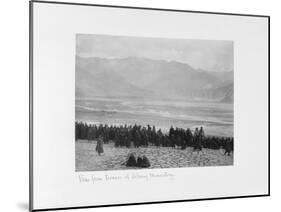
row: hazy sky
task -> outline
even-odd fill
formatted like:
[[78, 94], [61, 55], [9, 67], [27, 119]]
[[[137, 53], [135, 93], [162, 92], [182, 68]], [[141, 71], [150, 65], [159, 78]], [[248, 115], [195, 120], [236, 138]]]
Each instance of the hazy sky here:
[[209, 71], [229, 71], [233, 70], [234, 56], [233, 48], [234, 50], [233, 41], [198, 40], [190, 39], [177, 39], [157, 38], [137, 37], [121, 36], [99, 35], [77, 34], [76, 37], [76, 55], [83, 57], [121, 58], [132, 57], [138, 57], [161, 60], [166, 60], [170, 61], [173, 60], [189, 64], [195, 68], [200, 68]]

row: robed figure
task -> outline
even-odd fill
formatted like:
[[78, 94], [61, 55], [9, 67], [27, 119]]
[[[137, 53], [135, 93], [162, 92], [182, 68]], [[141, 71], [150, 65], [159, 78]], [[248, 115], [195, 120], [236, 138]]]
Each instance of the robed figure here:
[[104, 152], [103, 145], [103, 141], [102, 136], [99, 136], [97, 140], [96, 150], [100, 156], [101, 154], [102, 153]]

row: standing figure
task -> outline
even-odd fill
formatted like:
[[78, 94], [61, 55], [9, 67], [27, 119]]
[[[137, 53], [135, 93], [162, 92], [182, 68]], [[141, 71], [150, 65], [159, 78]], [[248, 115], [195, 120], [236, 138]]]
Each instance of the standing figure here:
[[156, 141], [155, 145], [158, 146], [160, 146], [162, 144], [163, 146], [163, 135], [161, 130], [160, 128], [157, 132], [155, 141]]
[[201, 126], [199, 131], [198, 138], [198, 145], [200, 148], [201, 150], [202, 148], [202, 144], [204, 140], [205, 134], [202, 126]]
[[169, 139], [171, 144], [169, 144], [173, 147], [175, 147], [175, 131], [173, 127], [172, 125], [169, 131]]
[[228, 140], [227, 139], [225, 147], [225, 151], [224, 155], [226, 155], [230, 156], [231, 152], [233, 152], [233, 142], [232, 142]]
[[103, 140], [101, 135], [100, 135], [97, 140], [96, 150], [98, 153], [100, 157], [101, 153], [105, 152], [104, 151], [103, 146]]
[[194, 151], [200, 151], [202, 150], [201, 143], [200, 133], [198, 129], [199, 128], [196, 128], [193, 136], [193, 147]]

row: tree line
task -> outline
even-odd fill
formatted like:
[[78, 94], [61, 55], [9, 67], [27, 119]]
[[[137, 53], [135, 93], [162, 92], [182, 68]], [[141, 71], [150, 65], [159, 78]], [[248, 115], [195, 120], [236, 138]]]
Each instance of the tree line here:
[[94, 124], [89, 124], [82, 122], [75, 122], [75, 140], [81, 139], [88, 140], [95, 140], [101, 137], [104, 143], [114, 142], [115, 147], [126, 147], [130, 148], [132, 146], [136, 147], [152, 145], [166, 147], [172, 147], [177, 148], [184, 149], [188, 147], [192, 147], [196, 150], [200, 151], [202, 148], [217, 149], [221, 148], [225, 149], [225, 154], [229, 155], [232, 150], [233, 152], [233, 137], [206, 136], [204, 132], [203, 127], [198, 128], [197, 127], [193, 133], [189, 128], [185, 129], [171, 126], [168, 133], [163, 133], [160, 129], [156, 130], [156, 127], [148, 125], [146, 126], [136, 125], [123, 125], [117, 126], [102, 124], [98, 125]]

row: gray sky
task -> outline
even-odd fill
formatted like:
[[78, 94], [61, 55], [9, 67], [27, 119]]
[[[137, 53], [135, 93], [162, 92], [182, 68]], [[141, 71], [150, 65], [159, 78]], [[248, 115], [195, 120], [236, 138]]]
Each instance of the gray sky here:
[[83, 57], [119, 58], [136, 57], [170, 61], [172, 60], [188, 64], [196, 68], [200, 68], [209, 71], [229, 71], [233, 70], [234, 57], [233, 46], [233, 41], [227, 41], [204, 40], [184, 39], [175, 39], [159, 38], [137, 37], [121, 36], [101, 35], [76, 34], [76, 55]]

